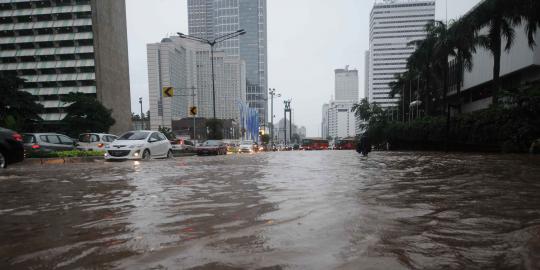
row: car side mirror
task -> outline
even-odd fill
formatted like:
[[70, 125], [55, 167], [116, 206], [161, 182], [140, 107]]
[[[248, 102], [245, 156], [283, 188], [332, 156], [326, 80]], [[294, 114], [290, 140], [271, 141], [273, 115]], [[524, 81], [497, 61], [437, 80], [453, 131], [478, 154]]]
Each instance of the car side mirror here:
[[154, 138], [151, 138], [147, 141], [150, 143], [154, 143], [158, 141], [158, 140]]

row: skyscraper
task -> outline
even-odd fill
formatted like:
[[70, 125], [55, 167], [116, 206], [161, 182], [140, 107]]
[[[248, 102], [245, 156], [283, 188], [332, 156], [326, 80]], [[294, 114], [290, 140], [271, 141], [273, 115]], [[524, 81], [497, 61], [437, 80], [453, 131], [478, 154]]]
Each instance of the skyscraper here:
[[356, 102], [359, 98], [359, 84], [358, 71], [355, 69], [349, 71], [349, 66], [346, 66], [345, 69], [335, 69], [335, 99], [341, 101], [352, 101]]
[[75, 92], [83, 93], [94, 96], [106, 107], [112, 110], [112, 116], [117, 122], [111, 129], [111, 133], [120, 133], [131, 129], [131, 111], [125, 1], [121, 0], [110, 1], [90, 0], [65, 1], [57, 0], [42, 1], [24, 0], [13, 1], [8, 0], [0, 0], [0, 73], [15, 75], [27, 80], [21, 89], [38, 97], [45, 110], [39, 117], [48, 122], [60, 121], [66, 117], [64, 109], [68, 104], [61, 102], [62, 96]]
[[355, 115], [352, 109], [354, 104], [359, 101], [359, 84], [358, 71], [355, 69], [349, 69], [349, 65], [342, 69], [335, 69], [335, 100], [332, 99], [329, 104], [324, 104], [323, 109], [322, 134], [325, 139], [327, 137], [338, 138], [354, 137], [356, 135], [357, 125]]
[[365, 99], [369, 100], [369, 94], [370, 76], [370, 54], [369, 50], [365, 52], [365, 64], [364, 69], [365, 67], [364, 73], [364, 97]]
[[324, 103], [322, 107], [322, 113], [321, 132], [321, 136], [324, 140], [325, 139], [329, 136], [328, 124], [329, 124], [328, 120], [329, 116], [328, 114], [329, 110], [329, 105], [328, 103]]
[[389, 98], [390, 88], [388, 84], [395, 80], [394, 75], [406, 71], [406, 61], [415, 49], [414, 45], [409, 45], [410, 42], [417, 40], [424, 39], [426, 35], [425, 27], [428, 22], [435, 19], [435, 1], [411, 0], [397, 0], [389, 1], [385, 1], [375, 3], [370, 16], [370, 43], [369, 66], [369, 85], [368, 93], [370, 102], [375, 102], [384, 107], [396, 106], [397, 98], [393, 99]]
[[[147, 44], [149, 89], [151, 121], [151, 128], [156, 130], [160, 126], [172, 128], [172, 120], [178, 120], [189, 117], [188, 108], [192, 106], [198, 107], [198, 117], [209, 118], [213, 116], [210, 50], [205, 44], [177, 37], [164, 38], [160, 43]], [[240, 123], [240, 103], [245, 103], [245, 69], [244, 62], [240, 60], [238, 56], [227, 56], [222, 50], [214, 53], [214, 65], [216, 80], [216, 114], [219, 119], [233, 120]], [[175, 87], [175, 97], [162, 97], [162, 87]]]
[[195, 36], [211, 40], [217, 37], [242, 29], [246, 30], [246, 34], [239, 37], [228, 40], [215, 46], [224, 50], [227, 55], [232, 56], [239, 56], [245, 62], [247, 87], [246, 92], [246, 99], [250, 107], [257, 109], [263, 123], [266, 123], [268, 104], [267, 106], [268, 95], [267, 91], [268, 87], [267, 80], [268, 76], [267, 71], [267, 17], [266, 0], [188, 0], [188, 12], [189, 34]]

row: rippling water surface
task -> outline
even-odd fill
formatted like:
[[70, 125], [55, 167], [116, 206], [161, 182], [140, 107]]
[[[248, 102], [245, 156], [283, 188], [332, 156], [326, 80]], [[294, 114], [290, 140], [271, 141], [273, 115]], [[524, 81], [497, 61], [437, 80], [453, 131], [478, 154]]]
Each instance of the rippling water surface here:
[[373, 153], [367, 160], [350, 151], [328, 152], [299, 152], [213, 157], [193, 157], [162, 161], [82, 164], [66, 166], [14, 167], [0, 173], [0, 269], [342, 269], [540, 269], [540, 158], [531, 156], [422, 153]]

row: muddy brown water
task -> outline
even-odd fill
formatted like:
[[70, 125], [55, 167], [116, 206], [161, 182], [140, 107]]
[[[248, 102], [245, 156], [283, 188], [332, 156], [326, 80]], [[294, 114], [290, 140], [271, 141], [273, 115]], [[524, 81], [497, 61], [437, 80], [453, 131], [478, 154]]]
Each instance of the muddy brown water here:
[[351, 151], [294, 152], [212, 157], [192, 157], [144, 162], [125, 162], [24, 167], [19, 165], [0, 172], [0, 269], [540, 269], [540, 158], [524, 155], [505, 155], [374, 152], [366, 159]]

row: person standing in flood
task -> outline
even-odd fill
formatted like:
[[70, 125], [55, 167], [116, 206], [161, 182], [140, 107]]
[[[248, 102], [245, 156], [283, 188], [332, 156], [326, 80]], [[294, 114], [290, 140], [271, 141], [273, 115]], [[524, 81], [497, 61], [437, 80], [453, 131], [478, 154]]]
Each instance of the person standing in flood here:
[[360, 139], [360, 140], [357, 146], [357, 152], [361, 154], [365, 157], [367, 157], [372, 148], [367, 133], [364, 133]]

